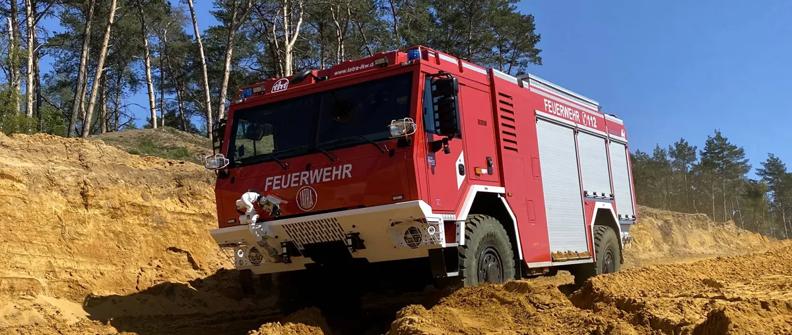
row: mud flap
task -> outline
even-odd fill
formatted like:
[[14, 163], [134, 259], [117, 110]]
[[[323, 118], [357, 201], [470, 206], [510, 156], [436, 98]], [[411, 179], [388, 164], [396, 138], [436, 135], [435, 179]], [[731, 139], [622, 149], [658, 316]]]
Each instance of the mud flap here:
[[449, 247], [445, 248], [429, 249], [429, 258], [432, 277], [438, 279], [458, 276], [459, 272], [459, 255], [456, 247]]

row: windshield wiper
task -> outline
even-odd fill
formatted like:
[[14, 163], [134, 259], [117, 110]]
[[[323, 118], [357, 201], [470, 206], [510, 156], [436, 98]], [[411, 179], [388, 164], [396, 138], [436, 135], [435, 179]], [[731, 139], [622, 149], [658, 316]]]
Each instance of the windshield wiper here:
[[314, 146], [315, 149], [327, 157], [331, 162], [332, 163], [336, 162], [338, 160], [337, 157], [325, 149], [323, 148], [318, 144]]
[[272, 160], [276, 161], [282, 168], [283, 170], [287, 170], [289, 166], [288, 162], [286, 162], [279, 158], [278, 157], [275, 152], [273, 152], [265, 156], [268, 156], [272, 158]]
[[295, 147], [278, 151], [274, 151], [267, 154], [263, 154], [235, 161], [238, 163], [251, 164], [258, 163], [264, 161], [270, 160], [274, 161], [280, 165], [284, 170], [288, 169], [289, 163], [285, 161], [281, 158], [285, 153], [289, 153], [295, 151], [310, 149], [310, 145], [302, 145]]
[[344, 137], [337, 139], [328, 141], [322, 144], [327, 145], [332, 145], [347, 142], [351, 140], [357, 139], [361, 139], [364, 141], [373, 145], [382, 153], [386, 153], [387, 149], [382, 147], [374, 141], [367, 137], [362, 135], [351, 135], [353, 136]]
[[385, 153], [387, 152], [387, 148], [384, 148], [374, 141], [367, 137], [362, 135], [356, 135], [356, 137], [358, 137], [375, 146], [381, 153]]

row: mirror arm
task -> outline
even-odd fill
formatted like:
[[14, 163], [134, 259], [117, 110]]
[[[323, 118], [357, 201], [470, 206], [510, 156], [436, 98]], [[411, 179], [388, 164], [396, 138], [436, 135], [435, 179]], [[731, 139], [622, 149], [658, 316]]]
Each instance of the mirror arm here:
[[442, 149], [445, 154], [450, 154], [451, 152], [449, 144], [449, 137], [445, 137], [440, 140], [430, 142], [431, 147], [430, 149], [434, 152], [436, 152]]

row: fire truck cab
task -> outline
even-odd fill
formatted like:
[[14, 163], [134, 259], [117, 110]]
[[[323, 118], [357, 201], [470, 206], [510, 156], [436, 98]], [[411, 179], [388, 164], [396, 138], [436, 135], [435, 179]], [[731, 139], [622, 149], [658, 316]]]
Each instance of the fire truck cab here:
[[[416, 259], [426, 260], [426, 272], [438, 279], [449, 278], [470, 285], [550, 273], [559, 268], [572, 271], [580, 282], [595, 274], [617, 271], [622, 261], [621, 248], [636, 214], [627, 138], [622, 120], [601, 112], [598, 102], [532, 75], [517, 77], [492, 69], [488, 69], [431, 48], [417, 46], [403, 50], [386, 52], [324, 69], [304, 71], [290, 77], [272, 79], [244, 87], [216, 131], [216, 155], [207, 158], [207, 167], [217, 171], [216, 194], [219, 228], [210, 233], [220, 246], [234, 249], [235, 267], [258, 274], [288, 272], [352, 261], [379, 263]], [[260, 222], [244, 225], [235, 201], [248, 191], [270, 200], [255, 204]]]

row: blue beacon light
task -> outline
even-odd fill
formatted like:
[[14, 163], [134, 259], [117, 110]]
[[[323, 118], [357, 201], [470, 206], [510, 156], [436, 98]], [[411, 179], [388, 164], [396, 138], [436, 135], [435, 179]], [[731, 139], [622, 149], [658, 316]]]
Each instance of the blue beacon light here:
[[412, 48], [414, 49], [410, 49], [407, 51], [408, 59], [410, 61], [419, 59], [421, 57], [421, 53], [420, 48]]

